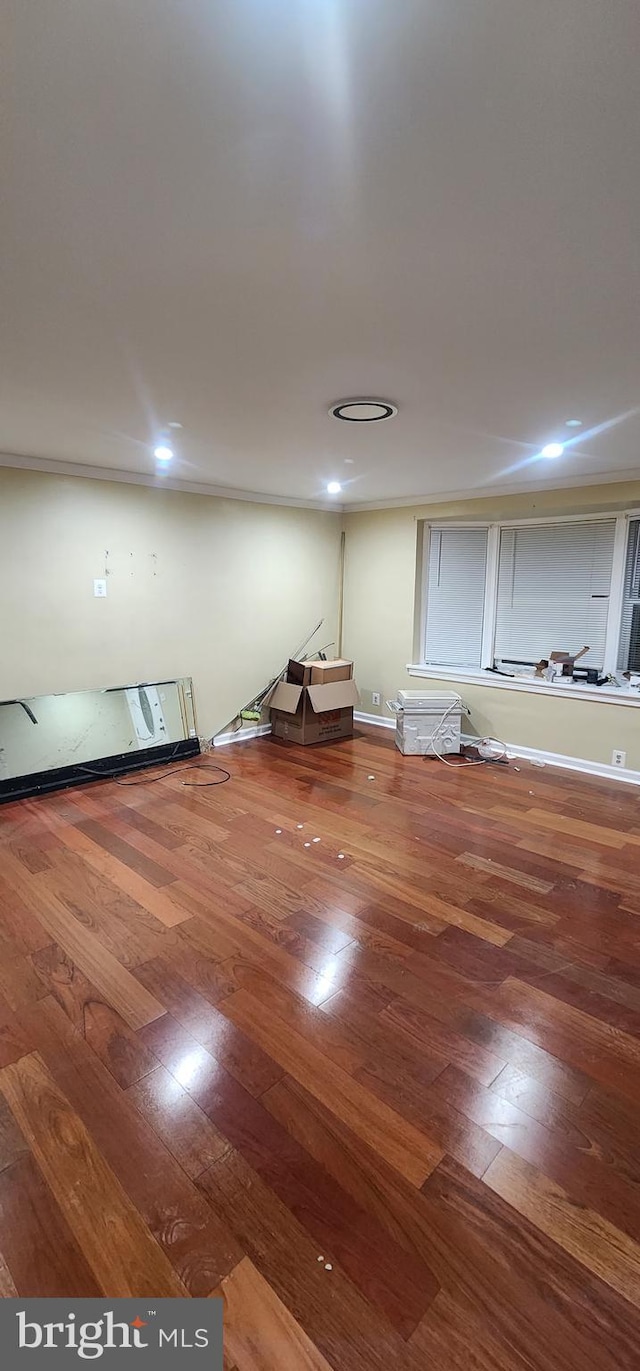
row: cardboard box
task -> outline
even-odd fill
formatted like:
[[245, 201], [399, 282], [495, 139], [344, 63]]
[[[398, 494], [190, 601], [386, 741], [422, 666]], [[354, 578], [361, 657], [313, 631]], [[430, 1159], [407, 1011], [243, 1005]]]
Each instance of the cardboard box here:
[[311, 685], [318, 685], [351, 680], [353, 673], [353, 662], [342, 659], [311, 662]]
[[326, 684], [338, 681], [350, 680], [353, 675], [353, 662], [343, 659], [325, 660], [314, 660], [302, 662], [290, 659], [288, 664], [287, 677], [287, 683], [293, 683], [305, 687], [312, 684]]
[[352, 736], [353, 728], [353, 707], [360, 701], [356, 683], [350, 679], [318, 685], [301, 686], [290, 682], [279, 682], [270, 699], [272, 734], [275, 738], [286, 739], [304, 746], [314, 743]]

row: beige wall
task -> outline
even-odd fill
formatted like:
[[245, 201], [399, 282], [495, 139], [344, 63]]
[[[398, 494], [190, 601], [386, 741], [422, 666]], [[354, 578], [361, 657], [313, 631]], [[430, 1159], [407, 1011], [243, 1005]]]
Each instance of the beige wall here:
[[[0, 699], [192, 676], [199, 732], [209, 736], [228, 722], [239, 708], [266, 683], [322, 616], [326, 622], [316, 643], [319, 647], [335, 635], [340, 516], [332, 513], [229, 500], [126, 484], [0, 469]], [[94, 599], [93, 580], [107, 575], [108, 598]]]
[[[380, 691], [383, 699], [394, 697], [398, 688], [438, 688], [438, 681], [413, 679], [406, 673], [406, 664], [415, 660], [416, 548], [419, 522], [426, 519], [506, 519], [614, 511], [640, 507], [640, 481], [529, 495], [487, 498], [346, 515], [344, 653], [354, 659], [365, 713], [390, 713], [371, 704], [371, 691]], [[443, 679], [443, 689], [458, 689], [471, 711], [471, 722], [478, 733], [494, 735], [506, 742], [609, 764], [613, 747], [627, 751], [627, 767], [640, 770], [640, 710], [585, 700], [558, 699], [476, 685], [462, 685]]]
[[[218, 499], [132, 485], [0, 469], [0, 699], [192, 676], [199, 731], [209, 736], [222, 727], [280, 666], [321, 615], [326, 619], [318, 645], [334, 637], [341, 519], [333, 513]], [[640, 508], [640, 482], [350, 514], [346, 518], [344, 653], [354, 658], [364, 711], [375, 714], [370, 692], [379, 690], [384, 699], [421, 683], [407, 675], [406, 663], [415, 659], [416, 537], [421, 519], [501, 519]], [[613, 747], [626, 749], [628, 767], [640, 770], [640, 709], [466, 685], [460, 688], [476, 729], [516, 744], [609, 763]], [[93, 580], [107, 573], [107, 599], [94, 599]]]

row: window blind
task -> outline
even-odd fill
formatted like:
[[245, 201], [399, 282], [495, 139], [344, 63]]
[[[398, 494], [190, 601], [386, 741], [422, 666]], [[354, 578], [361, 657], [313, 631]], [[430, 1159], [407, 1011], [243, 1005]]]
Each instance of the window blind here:
[[627, 548], [623, 594], [623, 604], [620, 633], [618, 666], [620, 670], [640, 670], [640, 519], [630, 520]]
[[615, 531], [614, 519], [502, 529], [500, 542], [495, 653], [496, 658], [533, 661], [548, 657], [552, 650], [575, 652], [588, 644], [591, 650], [581, 660], [581, 664], [603, 667]]
[[480, 666], [482, 637], [488, 533], [486, 529], [444, 529], [432, 528], [430, 534], [428, 566], [425, 662], [443, 665]]

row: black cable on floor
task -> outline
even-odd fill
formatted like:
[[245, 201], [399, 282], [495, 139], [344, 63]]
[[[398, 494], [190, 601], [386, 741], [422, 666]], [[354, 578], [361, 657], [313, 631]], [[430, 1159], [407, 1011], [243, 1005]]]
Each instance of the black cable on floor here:
[[[196, 782], [184, 781], [180, 784], [196, 788], [202, 788], [215, 786], [223, 784], [231, 779], [231, 773], [216, 764], [204, 762], [177, 767], [170, 771], [162, 771], [160, 775], [151, 777], [137, 777], [132, 780], [122, 780], [120, 772], [101, 771], [85, 767], [77, 768], [82, 772], [95, 778], [108, 779], [114, 780], [116, 784], [125, 787], [152, 783], [183, 772], [192, 770], [211, 769], [221, 774], [221, 779], [204, 782]], [[173, 760], [173, 753], [165, 762], [160, 762], [155, 765], [166, 766]]]
[[129, 781], [116, 780], [116, 784], [126, 787], [138, 784], [146, 784], [190, 770], [211, 769], [220, 772], [222, 779], [205, 782], [196, 782], [184, 781], [180, 784], [197, 788], [209, 787], [223, 784], [231, 780], [231, 773], [216, 764], [207, 763], [199, 765], [195, 764], [185, 767], [179, 767], [155, 777], [141, 778]]

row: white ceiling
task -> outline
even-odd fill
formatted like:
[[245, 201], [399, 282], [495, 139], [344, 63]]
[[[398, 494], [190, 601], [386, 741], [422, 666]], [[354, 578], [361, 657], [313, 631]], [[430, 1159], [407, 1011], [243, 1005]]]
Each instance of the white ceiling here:
[[[8, 141], [2, 254], [0, 450], [13, 455], [154, 476], [151, 450], [167, 420], [180, 420], [171, 479], [306, 501], [321, 499], [328, 479], [345, 481], [344, 501], [358, 503], [640, 474], [640, 385], [639, 0], [45, 0], [4, 0], [3, 85]], [[337, 423], [326, 414], [331, 401], [357, 395], [381, 396], [399, 405], [398, 417], [376, 427]], [[560, 436], [576, 444], [555, 463], [536, 460], [541, 444]], [[574, 415], [584, 421], [577, 440], [563, 422]]]

